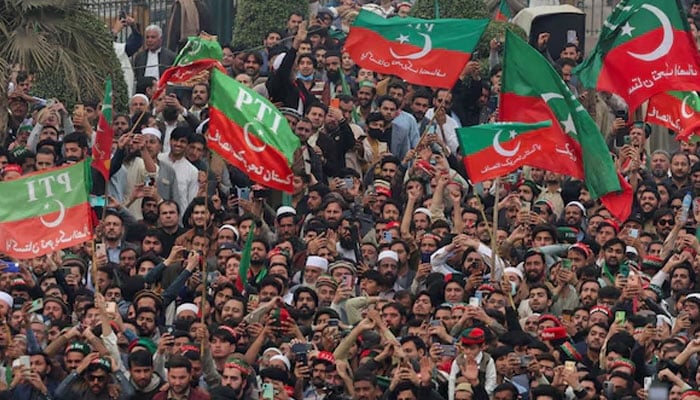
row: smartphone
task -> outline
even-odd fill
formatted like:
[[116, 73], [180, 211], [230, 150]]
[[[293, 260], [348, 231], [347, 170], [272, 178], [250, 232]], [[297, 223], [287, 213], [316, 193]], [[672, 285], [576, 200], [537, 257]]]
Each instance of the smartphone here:
[[20, 272], [18, 263], [12, 262], [4, 261], [4, 263], [7, 267], [5, 270], [5, 272], [10, 273], [18, 273]]
[[626, 278], [629, 277], [630, 271], [629, 265], [626, 263], [622, 263], [619, 268], [619, 274]]
[[237, 188], [237, 197], [240, 199], [246, 200], [250, 200], [250, 189], [249, 187], [246, 187], [242, 188]]
[[147, 176], [144, 180], [144, 186], [149, 187], [154, 186], [155, 184], [155, 178], [151, 176]]
[[105, 244], [103, 243], [96, 243], [96, 252], [99, 253], [105, 253], [106, 255], [106, 251]]
[[565, 361], [565, 370], [572, 371], [570, 372], [575, 372], [576, 370], [576, 363], [573, 361]]
[[299, 363], [306, 365], [308, 365], [308, 356], [307, 352], [302, 352], [304, 353], [295, 353], [295, 355]]
[[635, 238], [635, 239], [639, 237], [639, 230], [637, 229], [630, 229], [629, 234], [630, 237]]
[[430, 321], [430, 326], [437, 327], [442, 325], [442, 321], [441, 320], [433, 319], [431, 320]]
[[524, 355], [520, 356], [520, 363], [521, 367], [526, 367], [533, 361], [533, 357], [529, 355]]
[[571, 314], [563, 313], [562, 314], [562, 321], [568, 323], [572, 322], [571, 321]]
[[272, 384], [268, 383], [263, 383], [262, 386], [262, 398], [266, 400], [273, 400], [274, 398], [274, 388]]
[[32, 301], [30, 309], [28, 311], [29, 313], [33, 313], [39, 311], [43, 309], [43, 300], [42, 298], [38, 298], [38, 299]]
[[343, 188], [347, 189], [351, 189], [354, 185], [354, 181], [353, 178], [343, 178]]
[[353, 276], [351, 275], [344, 275], [343, 278], [343, 282], [346, 287], [352, 288], [353, 286]]
[[426, 264], [431, 262], [431, 254], [427, 253], [421, 253], [421, 263]]
[[669, 389], [668, 385], [661, 383], [656, 383], [652, 383], [649, 388], [647, 392], [647, 398], [657, 400], [669, 400]]
[[127, 16], [126, 10], [125, 7], [121, 7], [119, 11], [119, 19], [121, 20], [125, 20]]
[[310, 349], [310, 347], [308, 343], [296, 343], [292, 345], [291, 350], [295, 355], [302, 354], [307, 354]]
[[24, 368], [30, 368], [30, 356], [21, 356], [17, 359], [19, 360], [19, 364]]
[[565, 270], [572, 270], [572, 263], [570, 259], [564, 258], [562, 259], [561, 260], [561, 268]]
[[116, 313], [117, 311], [117, 304], [118, 303], [109, 301], [105, 303], [106, 307], [106, 311], [109, 313]]
[[330, 100], [329, 106], [334, 108], [338, 108], [339, 110], [340, 103], [340, 99], [338, 98], [334, 98]]
[[330, 327], [335, 327], [339, 326], [339, 320], [334, 318], [328, 320], [328, 324], [326, 324]]
[[255, 294], [250, 294], [248, 298], [248, 302], [251, 303], [256, 303], [256, 305], [259, 301], [259, 296]]
[[651, 386], [653, 381], [653, 377], [649, 376], [645, 377], [644, 376], [643, 385], [644, 390], [648, 392]]
[[[609, 381], [605, 381], [604, 383], [603, 381], [603, 392], [606, 398], [608, 399], [612, 399], [615, 391], [613, 383]], [[652, 399], [652, 398], [656, 400], [656, 398], [655, 397], [651, 397], [651, 396], [648, 392], [648, 397], [646, 398]]]
[[521, 201], [521, 206], [520, 211], [530, 212], [531, 208], [531, 203], [527, 201]]
[[626, 322], [626, 312], [624, 311], [616, 311], [615, 314], [615, 323], [620, 324], [625, 324]]
[[484, 291], [477, 290], [476, 292], [475, 290], [475, 295], [474, 297], [478, 298], [480, 302], [484, 299], [483, 298]]
[[631, 137], [628, 135], [624, 135], [623, 138], [623, 142], [625, 145], [629, 145], [631, 142]]
[[566, 36], [567, 40], [567, 43], [575, 43], [577, 40], [577, 32], [574, 30], [567, 30]]
[[107, 203], [105, 197], [103, 196], [98, 196], [90, 195], [89, 200], [91, 208], [92, 207], [106, 207]]
[[73, 115], [77, 115], [81, 116], [85, 115], [85, 109], [83, 104], [76, 104], [74, 107], [73, 111]]
[[384, 241], [388, 243], [391, 243], [393, 239], [393, 236], [391, 232], [389, 231], [384, 231], [382, 236]]
[[456, 356], [457, 352], [456, 346], [454, 345], [441, 345], [441, 351], [442, 349], [441, 355], [444, 356], [448, 357], [452, 357]]
[[479, 307], [481, 306], [481, 302], [479, 298], [477, 297], [470, 297], [469, 300], [469, 304], [470, 306]]

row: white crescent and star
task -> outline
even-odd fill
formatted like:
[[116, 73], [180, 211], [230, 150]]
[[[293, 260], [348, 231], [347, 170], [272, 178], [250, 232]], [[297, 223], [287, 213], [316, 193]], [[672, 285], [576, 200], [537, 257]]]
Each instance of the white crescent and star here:
[[[424, 37], [424, 45], [422, 49], [418, 52], [405, 55], [398, 55], [390, 46], [389, 50], [392, 56], [397, 59], [405, 59], [414, 60], [419, 59], [423, 57], [429, 53], [432, 49], [432, 41], [430, 36], [426, 34], [422, 33], [417, 33]], [[397, 40], [402, 44], [409, 41], [408, 35], [400, 34]]]
[[681, 108], [681, 114], [683, 118], [688, 119], [693, 117], [693, 112], [691, 111], [690, 113], [686, 112], [687, 102], [691, 95], [689, 94], [684, 97], [682, 101]]
[[[663, 31], [663, 38], [658, 47], [649, 53], [641, 54], [628, 51], [629, 55], [639, 60], [649, 62], [657, 60], [665, 56], [669, 53], [674, 42], [674, 33], [672, 24], [667, 15], [662, 10], [655, 6], [648, 4], [643, 4], [641, 7], [654, 15], [660, 21]], [[636, 29], [632, 27], [629, 27], [631, 37], [631, 29]], [[623, 35], [625, 31], [623, 26]]]
[[264, 151], [266, 147], [266, 143], [264, 143], [264, 141], [262, 146], [257, 146], [253, 144], [249, 137], [250, 133], [249, 129], [253, 122], [249, 122], [244, 125], [244, 140], [247, 146], [254, 152], [258, 153]]
[[[495, 151], [500, 155], [506, 157], [511, 157], [518, 153], [520, 149], [520, 142], [518, 141], [516, 146], [513, 150], [508, 150], [502, 147], [500, 143], [500, 136], [503, 130], [499, 130], [494, 136], [493, 141], [493, 146]], [[511, 131], [510, 138], [513, 139], [517, 134], [513, 131]]]
[[[562, 121], [559, 121], [564, 129], [565, 133], [572, 133], [577, 136], [577, 131], [571, 113], [569, 113], [566, 119]], [[556, 93], [549, 92], [541, 94], [542, 99], [548, 104], [550, 100], [555, 99], [565, 99], [563, 95]]]
[[[41, 223], [45, 226], [49, 228], [54, 228], [60, 225], [63, 221], [65, 217], [65, 208], [62, 202], [57, 200], [53, 200], [59, 205], [59, 214], [57, 218], [53, 221], [48, 222], [44, 220], [43, 215], [40, 219]], [[49, 209], [49, 203], [45, 203], [44, 209]]]

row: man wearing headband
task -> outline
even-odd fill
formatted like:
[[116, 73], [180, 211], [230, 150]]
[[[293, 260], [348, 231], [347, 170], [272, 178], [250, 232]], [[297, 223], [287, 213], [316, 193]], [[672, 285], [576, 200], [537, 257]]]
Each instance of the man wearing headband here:
[[224, 365], [224, 369], [221, 376], [221, 385], [224, 386], [229, 387], [235, 391], [236, 396], [233, 400], [242, 400], [248, 388], [248, 379], [251, 369], [248, 363], [238, 358], [230, 358]]

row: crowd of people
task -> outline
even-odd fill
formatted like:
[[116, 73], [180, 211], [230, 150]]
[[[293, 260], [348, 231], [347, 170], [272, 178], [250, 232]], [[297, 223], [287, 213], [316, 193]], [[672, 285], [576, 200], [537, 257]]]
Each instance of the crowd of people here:
[[[625, 114], [618, 97], [581, 88], [571, 71], [584, 57], [576, 42], [559, 49], [548, 49], [548, 32], [534, 44], [562, 74], [562, 78], [599, 122], [619, 170], [635, 188], [632, 216], [621, 222], [590, 196], [584, 182], [529, 166], [493, 182], [471, 183], [464, 168], [455, 129], [497, 120], [501, 42], [492, 39], [488, 62], [469, 61], [452, 90], [423, 87], [357, 67], [341, 46], [360, 5], [344, 0], [334, 6], [319, 8], [310, 27], [301, 13], [290, 14], [283, 29], [267, 31], [259, 51], [224, 44], [222, 63], [229, 75], [276, 104], [301, 142], [293, 160], [294, 192], [285, 196], [250, 181], [245, 174], [209, 151], [206, 138], [209, 88], [205, 81], [152, 99], [157, 81], [176, 56], [162, 44], [162, 30], [153, 24], [142, 31], [128, 15], [114, 24], [113, 34], [128, 26], [137, 86], [125, 112], [113, 114], [114, 143], [109, 182], [94, 172], [92, 194], [100, 218], [93, 241], [32, 259], [1, 258], [0, 266], [0, 399], [27, 400], [68, 399], [403, 400], [535, 400], [586, 399], [699, 400], [700, 304], [700, 248], [695, 222], [700, 220], [700, 158], [697, 144], [684, 142], [674, 151], [650, 148], [650, 126]], [[0, 180], [9, 181], [30, 173], [86, 160], [94, 140], [100, 107], [98, 99], [66, 110], [59, 92], [47, 100], [32, 95], [33, 74], [19, 70], [8, 91], [10, 118], [0, 153]], [[405, 18], [413, 4], [384, 1], [364, 7], [388, 18]], [[700, 0], [690, 0], [687, 10], [691, 27], [700, 19]]]

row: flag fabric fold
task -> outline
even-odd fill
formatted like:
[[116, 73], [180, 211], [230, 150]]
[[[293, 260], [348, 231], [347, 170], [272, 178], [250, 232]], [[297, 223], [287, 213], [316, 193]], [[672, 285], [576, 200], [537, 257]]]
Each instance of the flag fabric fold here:
[[92, 223], [88, 217], [91, 213], [89, 194], [91, 183], [90, 159], [72, 165], [29, 174], [15, 180], [0, 183], [0, 190], [3, 194], [0, 198], [0, 252], [19, 259], [27, 259], [37, 257], [85, 242], [93, 237]]
[[109, 173], [111, 161], [111, 151], [114, 134], [112, 126], [113, 106], [112, 96], [113, 95], [111, 78], [108, 77], [105, 83], [105, 91], [101, 109], [95, 139], [92, 150], [92, 167], [99, 171], [107, 183], [109, 180]]
[[[606, 144], [595, 122], [568, 88], [554, 68], [532, 47], [512, 32], [507, 31], [504, 52], [502, 86], [499, 104], [499, 118], [503, 121], [514, 121], [532, 123], [547, 120], [555, 122], [550, 128], [542, 128], [547, 130], [548, 139], [556, 143], [552, 156], [557, 161], [541, 168], [584, 180], [592, 198], [597, 199], [609, 194], [616, 194], [623, 191], [623, 187]], [[618, 211], [617, 218], [625, 220], [631, 211], [631, 195], [629, 201], [630, 208]]]
[[216, 69], [212, 71], [210, 85], [210, 119], [207, 134], [208, 147], [220, 155], [227, 161], [245, 173], [251, 180], [267, 187], [291, 193], [293, 189], [292, 182], [293, 175], [291, 168], [294, 152], [300, 145], [299, 139], [292, 131], [286, 119], [273, 104], [253, 90], [241, 84], [224, 73]]
[[590, 55], [574, 72], [586, 87], [615, 93], [625, 99], [630, 110], [634, 110], [647, 99], [656, 94], [673, 90], [684, 91], [700, 91], [700, 55], [678, 0], [651, 1], [645, 0], [622, 0], [604, 23], [597, 45]]
[[509, 21], [512, 17], [512, 13], [510, 8], [506, 0], [500, 0], [499, 6], [496, 10], [494, 17], [494, 21], [500, 21], [504, 22]]
[[386, 74], [396, 75], [411, 83], [434, 87], [451, 88], [455, 83], [478, 43], [489, 21], [485, 19], [479, 20], [455, 19], [441, 19], [427, 20], [415, 18], [395, 18], [387, 19], [366, 10], [361, 10], [351, 28], [345, 44], [345, 49], [360, 67]]
[[695, 92], [685, 92], [671, 91], [654, 95], [649, 101], [645, 118], [645, 122], [667, 127], [677, 133], [676, 140], [688, 141], [695, 131], [700, 128], [700, 96]]
[[248, 280], [248, 274], [250, 265], [252, 249], [252, 243], [254, 236], [254, 231], [255, 227], [253, 225], [248, 233], [244, 247], [241, 254], [241, 259], [239, 264], [238, 277], [235, 284], [239, 292], [243, 293], [245, 289], [245, 286]]
[[459, 128], [457, 134], [464, 157], [463, 161], [471, 181], [475, 183], [505, 175], [525, 165], [543, 168], [552, 162], [552, 154], [556, 144], [547, 138], [547, 130], [540, 128], [547, 128], [552, 125], [549, 120], [537, 123], [529, 124], [507, 122], [481, 125]]

